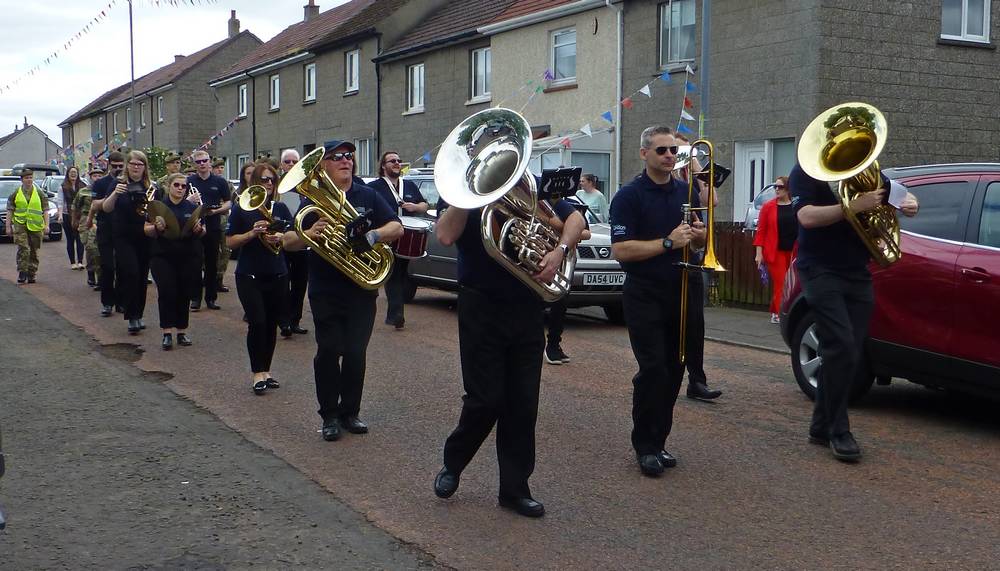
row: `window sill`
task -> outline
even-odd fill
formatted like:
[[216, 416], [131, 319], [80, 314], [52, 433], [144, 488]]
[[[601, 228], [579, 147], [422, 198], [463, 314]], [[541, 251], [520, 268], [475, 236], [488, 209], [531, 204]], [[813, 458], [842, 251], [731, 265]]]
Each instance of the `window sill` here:
[[162, 119], [158, 119], [157, 124], [161, 124], [165, 121]]
[[247, 114], [245, 113], [237, 116], [237, 121], [242, 120], [247, 118]]
[[996, 50], [996, 45], [989, 42], [948, 38], [939, 37], [937, 41], [937, 45], [943, 45], [967, 47], [985, 49]]
[[268, 111], [268, 113], [275, 113], [279, 111], [280, 111], [280, 107], [275, 107], [277, 108], [270, 108]]
[[346, 90], [343, 95], [345, 97], [353, 96], [359, 94], [359, 89], [352, 89], [350, 90]]
[[493, 100], [490, 94], [485, 96], [480, 96], [474, 97], [468, 100], [464, 104], [465, 106], [476, 105], [485, 103], [489, 103]]
[[698, 67], [693, 60], [687, 61], [673, 62], [660, 66], [660, 71], [656, 75], [658, 76], [665, 72], [672, 74], [686, 71], [687, 67], [690, 66], [693, 71], [697, 71]]
[[302, 102], [303, 107], [304, 106], [314, 104], [316, 103], [316, 98], [311, 98], [313, 99], [307, 99]]
[[577, 89], [578, 85], [575, 80], [569, 83], [551, 84], [547, 87], [543, 89], [543, 93], [547, 94], [562, 91]]
[[402, 116], [406, 116], [419, 114], [423, 114], [425, 111], [424, 107], [418, 107], [420, 108], [415, 108], [407, 110], [402, 113]]

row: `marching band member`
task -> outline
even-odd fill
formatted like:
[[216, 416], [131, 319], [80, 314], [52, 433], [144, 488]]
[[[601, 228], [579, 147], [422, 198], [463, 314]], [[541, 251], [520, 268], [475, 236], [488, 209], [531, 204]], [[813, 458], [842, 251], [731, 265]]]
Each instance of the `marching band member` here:
[[[317, 348], [313, 364], [319, 410], [323, 423], [322, 434], [326, 441], [335, 441], [341, 437], [341, 427], [354, 434], [367, 433], [369, 427], [358, 418], [362, 396], [366, 362], [366, 351], [374, 323], [377, 292], [363, 289], [313, 251], [309, 251], [309, 300], [313, 315]], [[355, 145], [347, 141], [333, 140], [324, 145], [326, 153], [321, 162], [322, 167], [335, 185], [345, 191], [346, 200], [355, 207], [359, 215], [369, 219], [371, 227], [365, 234], [368, 244], [391, 243], [402, 235], [402, 226], [391, 208], [374, 190], [353, 182]], [[305, 220], [304, 232], [315, 241], [328, 225], [327, 219]], [[302, 250], [306, 244], [296, 232], [290, 231], [284, 235], [284, 247], [291, 251]], [[312, 203], [303, 198], [303, 207]]]
[[117, 281], [113, 234], [113, 219], [110, 212], [103, 209], [103, 203], [114, 191], [118, 178], [124, 170], [125, 162], [125, 155], [118, 151], [111, 151], [108, 157], [108, 174], [93, 184], [93, 199], [90, 212], [95, 213], [96, 229], [96, 240], [99, 253], [100, 267], [98, 284], [102, 306], [101, 315], [110, 318], [116, 307], [120, 307], [119, 294], [120, 285]]
[[202, 283], [191, 303], [191, 309], [197, 312], [200, 308], [203, 289], [206, 307], [214, 310], [221, 309], [217, 302], [218, 287], [217, 270], [219, 253], [223, 232], [220, 220], [222, 215], [230, 210], [231, 204], [230, 186], [227, 180], [212, 173], [211, 157], [202, 149], [191, 154], [197, 171], [186, 180], [197, 189], [201, 195], [206, 233], [202, 237], [204, 265]]

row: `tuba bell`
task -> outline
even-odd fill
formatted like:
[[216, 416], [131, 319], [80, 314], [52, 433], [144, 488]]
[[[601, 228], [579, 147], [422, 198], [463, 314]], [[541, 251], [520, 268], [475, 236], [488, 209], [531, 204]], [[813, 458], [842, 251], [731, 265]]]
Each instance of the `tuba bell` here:
[[[358, 218], [357, 212], [347, 200], [345, 192], [339, 189], [322, 169], [321, 161], [326, 151], [322, 146], [307, 154], [281, 179], [277, 191], [281, 194], [294, 190], [314, 203], [300, 209], [295, 218], [295, 230], [304, 242], [315, 252], [363, 289], [370, 290], [378, 289], [386, 280], [391, 272], [393, 257], [391, 249], [387, 244], [377, 243], [369, 250], [358, 254], [354, 253], [345, 233], [346, 225]], [[328, 225], [318, 240], [313, 240], [305, 234], [302, 225], [305, 218], [314, 212], [327, 221]]]
[[860, 102], [849, 102], [834, 106], [820, 113], [805, 129], [798, 145], [797, 158], [804, 172], [815, 179], [830, 182], [839, 181], [836, 193], [844, 213], [844, 217], [856, 232], [876, 262], [885, 267], [901, 259], [900, 230], [894, 207], [884, 203], [869, 211], [855, 214], [849, 208], [850, 201], [861, 193], [877, 190], [882, 183], [877, 159], [885, 144], [887, 135], [887, 124], [881, 112], [874, 106]]
[[272, 254], [277, 255], [281, 249], [281, 244], [272, 244], [265, 237], [277, 232], [271, 228], [275, 225], [275, 220], [272, 213], [273, 203], [268, 205], [266, 187], [259, 185], [254, 185], [247, 188], [243, 193], [239, 195], [239, 204], [240, 208], [248, 212], [255, 210], [260, 212], [269, 225], [268, 232], [257, 235], [260, 241]]
[[465, 209], [483, 208], [481, 219], [481, 236], [486, 252], [503, 267], [547, 302], [556, 301], [569, 292], [577, 256], [575, 249], [568, 252], [552, 281], [544, 284], [538, 282], [531, 276], [540, 271], [540, 262], [547, 253], [558, 247], [561, 233], [548, 222], [555, 215], [550, 205], [538, 197], [535, 179], [528, 168], [532, 144], [530, 126], [521, 115], [509, 109], [493, 108], [473, 114], [454, 128], [442, 145], [435, 165], [434, 180], [440, 195], [449, 205]]

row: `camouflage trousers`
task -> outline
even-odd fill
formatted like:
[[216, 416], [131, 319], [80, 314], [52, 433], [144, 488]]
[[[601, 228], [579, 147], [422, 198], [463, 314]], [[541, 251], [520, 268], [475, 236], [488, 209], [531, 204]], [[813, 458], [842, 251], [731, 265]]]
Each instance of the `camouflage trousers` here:
[[223, 231], [223, 238], [220, 244], [217, 266], [217, 280], [221, 283], [227, 269], [231, 251], [226, 245], [225, 240], [225, 232], [228, 222], [228, 215], [225, 214], [220, 217], [220, 224]]
[[92, 226], [89, 230], [84, 228], [84, 224], [82, 221], [78, 229], [80, 237], [85, 249], [85, 253], [86, 269], [88, 273], [93, 272], [96, 278], [100, 276], [100, 256], [96, 238], [97, 232], [96, 226]]
[[38, 251], [41, 247], [43, 232], [30, 232], [25, 225], [12, 223], [12, 228], [13, 240], [17, 247], [16, 257], [17, 263], [17, 269], [19, 273], [24, 273], [30, 276], [34, 276], [37, 272], [39, 264], [38, 255]]

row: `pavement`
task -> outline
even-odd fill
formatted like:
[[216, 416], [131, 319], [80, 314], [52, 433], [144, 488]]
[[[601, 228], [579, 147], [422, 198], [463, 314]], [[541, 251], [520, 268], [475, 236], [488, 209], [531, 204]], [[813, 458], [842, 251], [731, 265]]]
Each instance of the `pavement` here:
[[730, 307], [705, 307], [705, 313], [706, 331], [705, 336], [706, 340], [733, 345], [785, 354], [789, 354], [789, 350], [781, 336], [779, 324], [770, 324], [770, 312]]

